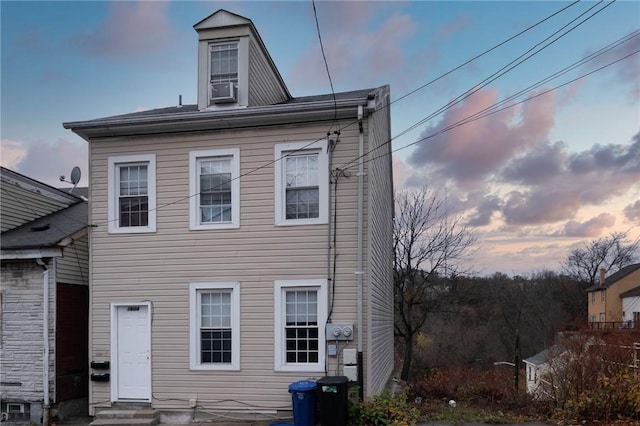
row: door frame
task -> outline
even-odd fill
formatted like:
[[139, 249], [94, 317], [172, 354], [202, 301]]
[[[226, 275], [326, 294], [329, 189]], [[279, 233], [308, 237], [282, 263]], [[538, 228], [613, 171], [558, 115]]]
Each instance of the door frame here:
[[137, 401], [152, 402], [152, 380], [151, 369], [152, 361], [151, 344], [152, 304], [149, 300], [142, 302], [112, 302], [110, 305], [111, 319], [110, 317], [111, 335], [110, 337], [111, 341], [111, 402], [119, 402], [118, 387], [118, 340], [117, 336], [118, 324], [118, 317], [117, 313], [118, 307], [127, 306], [145, 306], [147, 309], [147, 319], [146, 319], [148, 331], [146, 344], [148, 349], [149, 357], [147, 376], [148, 380], [147, 387], [149, 391], [147, 398], [136, 399]]

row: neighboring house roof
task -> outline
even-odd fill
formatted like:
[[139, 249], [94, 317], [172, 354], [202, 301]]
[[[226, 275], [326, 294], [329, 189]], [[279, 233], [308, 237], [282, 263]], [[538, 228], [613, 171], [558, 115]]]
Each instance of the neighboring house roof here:
[[524, 359], [523, 362], [534, 365], [535, 366], [539, 366], [545, 364], [549, 359], [549, 357], [550, 349], [546, 349], [536, 354], [531, 357]]
[[0, 245], [3, 252], [11, 250], [24, 250], [56, 248], [65, 246], [72, 241], [66, 239], [72, 238], [76, 234], [86, 230], [88, 218], [88, 205], [84, 200], [66, 208], [42, 217], [20, 226], [2, 233]]
[[635, 297], [636, 297], [640, 296], [640, 286], [638, 286], [634, 288], [620, 294], [620, 298]]
[[79, 197], [66, 191], [51, 186], [1, 166], [0, 171], [0, 218], [1, 225], [0, 230], [4, 232], [41, 217], [81, 201]]
[[636, 270], [640, 269], [640, 262], [635, 264], [627, 265], [605, 279], [605, 281], [603, 285], [597, 284], [592, 286], [586, 289], [587, 292], [595, 291], [608, 288], [615, 283]]
[[332, 118], [353, 117], [355, 108], [368, 102], [381, 90], [388, 90], [388, 86], [373, 88], [330, 94], [294, 98], [278, 104], [221, 110], [198, 110], [198, 105], [180, 105], [83, 121], [62, 123], [64, 127], [72, 130], [86, 140], [93, 137], [120, 135], [133, 135], [141, 133], [163, 133], [172, 132], [223, 129], [243, 125], [267, 125], [290, 122], [294, 119], [306, 122], [306, 121], [320, 118], [313, 115], [321, 113]]

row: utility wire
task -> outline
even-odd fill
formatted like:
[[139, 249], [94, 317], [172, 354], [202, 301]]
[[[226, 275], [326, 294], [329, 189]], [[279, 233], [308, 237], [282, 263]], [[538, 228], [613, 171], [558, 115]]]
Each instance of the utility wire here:
[[[478, 84], [473, 86], [468, 90], [453, 100], [444, 105], [434, 112], [423, 118], [396, 135], [384, 144], [373, 149], [376, 150], [420, 126], [461, 102], [496, 80], [539, 53], [589, 20], [601, 12], [615, 2], [616, 0], [610, 2], [563, 33], [538, 49], [533, 51], [535, 48], [552, 37], [600, 4], [604, 0], [600, 0], [600, 2], [590, 8], [551, 35], [535, 45], [526, 52], [483, 80]], [[342, 166], [341, 168], [346, 168], [357, 161], [361, 158], [366, 156], [373, 150], [371, 150], [355, 158]]]
[[331, 89], [334, 105], [334, 122], [332, 123], [328, 133], [330, 133], [334, 123], [337, 125], [337, 104], [335, 92], [333, 83], [328, 64], [326, 57], [321, 35], [315, 2], [315, 0], [312, 0], [312, 3], [316, 28], [317, 33], [321, 50], [322, 56], [327, 74]]
[[[524, 103], [566, 86], [582, 79], [597, 72], [601, 71], [617, 63], [627, 59], [634, 55], [640, 53], [639, 49], [580, 76], [544, 91], [531, 96], [526, 99], [486, 113], [478, 115], [478, 113], [460, 120], [455, 123], [419, 139], [414, 142], [391, 151], [364, 160], [365, 164], [372, 161], [405, 149], [464, 125], [489, 116]], [[381, 145], [369, 151], [365, 156], [369, 154], [383, 146], [390, 144], [393, 139], [392, 138]], [[499, 103], [492, 105], [490, 109]]]

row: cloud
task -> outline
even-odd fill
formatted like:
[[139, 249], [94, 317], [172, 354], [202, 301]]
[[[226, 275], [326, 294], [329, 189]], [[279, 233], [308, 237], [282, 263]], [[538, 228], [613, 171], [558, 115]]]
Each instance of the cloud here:
[[524, 155], [514, 158], [505, 168], [502, 172], [501, 176], [506, 182], [525, 184], [540, 184], [551, 179], [561, 173], [567, 158], [566, 144], [560, 142], [552, 144], [545, 144], [534, 147]]
[[627, 86], [627, 90], [631, 96], [632, 100], [637, 101], [640, 96], [640, 79], [638, 79], [638, 69], [640, 69], [640, 55], [635, 54], [640, 48], [640, 37], [636, 36], [631, 38], [624, 43], [605, 53], [597, 57], [593, 61], [594, 68], [606, 65], [619, 60], [613, 67], [616, 75], [616, 83], [621, 83]]
[[173, 41], [176, 34], [171, 27], [171, 23], [167, 14], [169, 2], [158, 2], [144, 1], [132, 2], [117, 1], [109, 3], [109, 13], [106, 19], [92, 32], [76, 35], [72, 40], [72, 45], [81, 51], [96, 56], [105, 56], [110, 58], [130, 60], [132, 58], [160, 52], [166, 52]]
[[564, 226], [563, 230], [560, 235], [571, 237], [590, 238], [598, 237], [602, 233], [603, 229], [612, 227], [615, 223], [615, 216], [608, 213], [603, 213], [585, 222], [580, 222], [573, 220], [568, 221]]
[[577, 174], [585, 174], [600, 171], [615, 170], [617, 174], [636, 174], [640, 173], [640, 132], [633, 137], [633, 142], [628, 146], [617, 144], [600, 145], [596, 144], [589, 150], [572, 156], [570, 160], [570, 167], [573, 172]]
[[[58, 140], [55, 144], [39, 143], [36, 145], [30, 145], [27, 149], [21, 147], [23, 154], [19, 159], [10, 166], [11, 169], [29, 177], [56, 187], [62, 186], [58, 176], [63, 175], [68, 177], [71, 171], [74, 166], [79, 166], [83, 173], [80, 185], [85, 187], [88, 183], [88, 148], [86, 144], [80, 143], [75, 143], [65, 140]], [[3, 167], [4, 165], [4, 145], [5, 141], [3, 139]]]
[[10, 140], [6, 139], [2, 139], [0, 143], [0, 165], [6, 168], [13, 169], [24, 159], [27, 154], [27, 150], [23, 147], [23, 143], [19, 141]]
[[503, 203], [502, 199], [495, 195], [485, 195], [477, 204], [477, 206], [468, 221], [468, 225], [475, 227], [484, 226], [489, 225], [495, 213], [501, 210]]
[[412, 166], [420, 168], [426, 165], [435, 167], [439, 174], [455, 179], [463, 186], [474, 185], [492, 176], [514, 156], [525, 152], [529, 149], [546, 142], [548, 134], [554, 123], [554, 98], [553, 94], [530, 99], [517, 114], [516, 109], [509, 109], [444, 132], [448, 128], [489, 107], [498, 101], [498, 93], [496, 89], [482, 89], [456, 106], [447, 109], [440, 121], [427, 127], [419, 139], [423, 139], [407, 160]]
[[453, 19], [444, 23], [437, 28], [435, 34], [434, 38], [434, 42], [439, 43], [443, 43], [447, 41], [451, 36], [467, 28], [471, 25], [471, 18], [467, 15], [458, 15]]
[[[317, 9], [324, 50], [334, 86], [339, 90], [343, 87], [350, 87], [356, 83], [360, 86], [375, 85], [388, 81], [391, 74], [399, 73], [407, 68], [406, 59], [402, 49], [406, 43], [417, 30], [417, 26], [410, 15], [399, 13], [397, 4], [372, 2], [320, 2]], [[314, 92], [320, 88], [328, 88], [328, 79], [317, 37], [313, 37], [307, 50], [292, 66], [287, 79], [291, 88]]]
[[624, 209], [624, 214], [628, 221], [634, 223], [634, 222], [640, 225], [640, 200], [638, 200], [633, 203], [628, 205]]

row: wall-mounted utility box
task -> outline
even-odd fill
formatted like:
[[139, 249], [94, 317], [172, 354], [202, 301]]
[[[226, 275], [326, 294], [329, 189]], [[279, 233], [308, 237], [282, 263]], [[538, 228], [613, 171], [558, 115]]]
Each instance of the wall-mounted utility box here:
[[357, 353], [356, 349], [344, 349], [343, 352], [343, 365], [356, 365], [357, 363]]
[[326, 341], [334, 341], [338, 340], [345, 341], [350, 341], [354, 339], [354, 328], [353, 323], [330, 323], [326, 325]]

